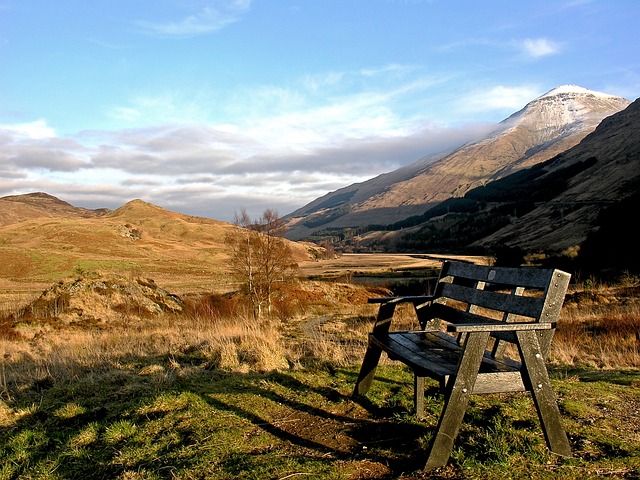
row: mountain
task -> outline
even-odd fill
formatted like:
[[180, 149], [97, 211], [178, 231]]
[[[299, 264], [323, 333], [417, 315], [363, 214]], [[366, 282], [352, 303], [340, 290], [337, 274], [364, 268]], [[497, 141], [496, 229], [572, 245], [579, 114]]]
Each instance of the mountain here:
[[426, 212], [448, 198], [462, 197], [467, 192], [476, 187], [547, 160], [577, 144], [605, 118], [627, 107], [630, 102], [623, 98], [589, 90], [572, 84], [554, 89], [534, 100], [499, 124], [497, 129], [482, 139], [468, 143], [451, 152], [446, 152], [438, 156], [426, 157], [411, 165], [358, 184], [352, 185], [330, 193], [287, 215], [288, 229], [287, 238], [297, 240], [310, 237], [319, 231], [330, 231], [351, 227], [361, 227], [373, 224], [386, 225]]
[[390, 225], [383, 231], [369, 231], [359, 237], [360, 243], [379, 249], [435, 251], [480, 251], [507, 254], [517, 261], [527, 254], [573, 258], [577, 264], [592, 271], [612, 270], [640, 272], [640, 257], [635, 236], [631, 232], [635, 214], [640, 206], [640, 98], [623, 110], [605, 119], [577, 145], [549, 160], [471, 190], [462, 198], [450, 198], [424, 214]]
[[[612, 233], [611, 246], [617, 237], [631, 239], [628, 222], [632, 222], [640, 191], [640, 98], [622, 111], [603, 120], [599, 126], [576, 146], [559, 155], [538, 169], [537, 183], [548, 190], [550, 183], [558, 183], [560, 178], [564, 187], [552, 198], [543, 202], [530, 212], [514, 220], [503, 228], [475, 243], [481, 246], [500, 244], [530, 250], [542, 250], [552, 246], [552, 250], [559, 251], [584, 243], [588, 237], [608, 225], [607, 216], [619, 215], [618, 210], [623, 209], [618, 233]], [[563, 173], [576, 172], [572, 175], [563, 178]], [[523, 181], [522, 188], [527, 188], [527, 184]]]

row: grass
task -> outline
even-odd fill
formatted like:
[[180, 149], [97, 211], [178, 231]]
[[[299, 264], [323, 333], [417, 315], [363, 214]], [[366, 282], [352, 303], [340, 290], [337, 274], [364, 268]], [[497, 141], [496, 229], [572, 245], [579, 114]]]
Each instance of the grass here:
[[635, 284], [610, 287], [603, 287], [597, 290], [579, 290], [571, 294], [566, 301], [554, 340], [552, 355], [552, 360], [569, 365], [577, 364], [595, 368], [640, 368], [640, 286]]
[[263, 373], [231, 373], [199, 366], [200, 358], [183, 357], [182, 364], [169, 357], [130, 358], [125, 365], [97, 365], [77, 371], [74, 379], [59, 381], [43, 379], [15, 397], [11, 408], [4, 406], [0, 431], [1, 478], [180, 478], [254, 479], [302, 477], [336, 479], [359, 478], [547, 478], [636, 478], [640, 471], [639, 411], [640, 393], [630, 382], [640, 382], [640, 374], [629, 375], [627, 384], [600, 379], [595, 382], [574, 373], [569, 380], [555, 376], [561, 407], [574, 452], [574, 458], [557, 458], [547, 451], [529, 398], [518, 395], [475, 397], [468, 412], [450, 464], [432, 477], [415, 471], [422, 452], [435, 425], [441, 404], [435, 392], [427, 397], [427, 420], [418, 423], [411, 415], [411, 380], [408, 372], [397, 366], [382, 366], [369, 399], [352, 399], [350, 394], [358, 370], [353, 366], [342, 368], [311, 368]]
[[412, 377], [405, 368], [386, 360], [379, 368], [372, 390], [365, 399], [351, 396], [375, 307], [364, 303], [366, 292], [362, 287], [317, 283], [298, 288], [298, 297], [284, 302], [299, 306], [281, 318], [258, 323], [246, 321], [239, 306], [221, 296], [189, 300], [185, 314], [141, 318], [125, 315], [109, 324], [61, 325], [51, 321], [6, 326], [0, 344], [0, 479], [35, 478], [53, 479], [74, 478], [166, 479], [173, 478], [258, 479], [317, 478], [328, 479], [515, 478], [640, 478], [640, 368], [632, 350], [640, 324], [633, 288], [579, 292], [568, 298], [553, 346], [550, 370], [574, 456], [560, 458], [548, 452], [530, 397], [517, 394], [474, 396], [448, 466], [435, 472], [423, 473], [419, 469], [443, 403], [433, 384], [428, 384], [425, 419], [419, 422], [412, 414]]

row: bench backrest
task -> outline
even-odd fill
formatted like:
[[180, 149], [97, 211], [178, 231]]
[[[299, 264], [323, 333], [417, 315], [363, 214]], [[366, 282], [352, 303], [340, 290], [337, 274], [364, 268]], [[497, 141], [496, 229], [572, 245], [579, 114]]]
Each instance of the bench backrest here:
[[[445, 261], [434, 292], [435, 303], [429, 311], [428, 317], [421, 316], [422, 327], [426, 328], [442, 321], [450, 323], [475, 323], [489, 319], [507, 322], [557, 322], [571, 275], [560, 270], [523, 267], [502, 267], [484, 266], [461, 262]], [[542, 343], [543, 352], [547, 353], [553, 332], [543, 334]], [[514, 340], [512, 334], [493, 334], [494, 338], [510, 342]]]

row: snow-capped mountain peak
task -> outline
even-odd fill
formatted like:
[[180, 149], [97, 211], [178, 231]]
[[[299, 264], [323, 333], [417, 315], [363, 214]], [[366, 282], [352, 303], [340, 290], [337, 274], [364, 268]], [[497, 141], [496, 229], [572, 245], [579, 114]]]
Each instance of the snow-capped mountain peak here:
[[530, 102], [522, 109], [512, 115], [503, 122], [506, 127], [513, 128], [520, 126], [536, 130], [551, 138], [559, 134], [566, 133], [567, 129], [589, 131], [593, 130], [603, 118], [626, 107], [630, 102], [623, 98], [608, 94], [591, 90], [575, 85], [564, 85], [553, 89]]
[[557, 87], [553, 89], [539, 97], [539, 99], [547, 97], [552, 97], [561, 94], [585, 94], [592, 95], [596, 97], [605, 98], [610, 98], [615, 96], [610, 94], [595, 91], [576, 85], [572, 84], [568, 84]]

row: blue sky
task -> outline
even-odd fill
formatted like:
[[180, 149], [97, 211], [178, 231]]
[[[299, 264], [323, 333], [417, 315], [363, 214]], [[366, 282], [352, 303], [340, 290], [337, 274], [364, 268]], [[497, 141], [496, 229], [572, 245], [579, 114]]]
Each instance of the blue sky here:
[[640, 1], [634, 0], [485, 0], [0, 0], [0, 196], [40, 191], [50, 193], [77, 206], [115, 208], [136, 197], [174, 211], [229, 221], [242, 207], [256, 217], [266, 208], [276, 208], [282, 216], [330, 191], [368, 179], [482, 135], [490, 127], [553, 88], [569, 83], [634, 100], [640, 96]]

